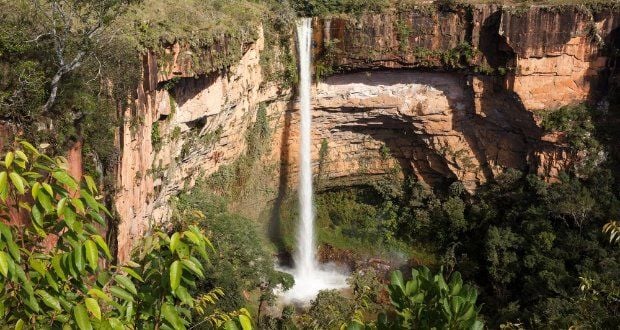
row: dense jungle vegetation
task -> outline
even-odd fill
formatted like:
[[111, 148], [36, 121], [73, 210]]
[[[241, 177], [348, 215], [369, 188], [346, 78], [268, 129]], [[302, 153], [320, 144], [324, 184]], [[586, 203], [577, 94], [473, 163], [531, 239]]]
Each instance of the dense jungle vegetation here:
[[[353, 270], [348, 292], [323, 291], [306, 310], [284, 305], [282, 313], [272, 311], [277, 300], [273, 290], [291, 288], [294, 279], [274, 268], [275, 255], [292, 252], [296, 204], [292, 196], [277, 212], [279, 242], [268, 239], [264, 223], [240, 214], [237, 199], [253, 199], [262, 178], [269, 176], [259, 160], [267, 151], [262, 148], [270, 133], [264, 108], [248, 134], [248, 149], [242, 158], [174, 198], [173, 226], [153, 229], [137, 246], [130, 261], [121, 264], [114, 258], [113, 239], [105, 235], [115, 224], [114, 210], [107, 210], [114, 187], [113, 170], [119, 157], [115, 134], [125, 119], [122, 111], [135, 96], [143, 69], [140, 55], [150, 51], [166, 61], [164, 47], [178, 41], [195, 51], [189, 55], [197, 74], [225, 69], [242, 55], [242, 45], [257, 38], [256, 24], [263, 22], [268, 50], [278, 46], [290, 52], [265, 52], [261, 62], [269, 78], [289, 88], [296, 83], [296, 70], [290, 37], [295, 16], [348, 14], [353, 15], [421, 4], [415, 0], [141, 0], [0, 0], [0, 127], [20, 137], [15, 143], [0, 135], [0, 251], [0, 326], [21, 329], [182, 329], [186, 328], [265, 329], [478, 329], [482, 327], [512, 329], [537, 328], [578, 328], [611, 329], [620, 327], [620, 233], [620, 174], [618, 170], [619, 106], [612, 93], [608, 110], [582, 105], [554, 110], [545, 115], [541, 125], [549, 131], [563, 132], [572, 152], [586, 157], [551, 183], [533, 174], [510, 170], [470, 194], [459, 181], [432, 188], [396, 171], [392, 177], [354, 187], [325, 190], [316, 196], [319, 242], [358, 258], [378, 257], [403, 261], [400, 271], [388, 273], [365, 267]], [[76, 143], [83, 143], [87, 176], [80, 182], [68, 175], [66, 160], [58, 156]], [[232, 41], [226, 51], [205, 62], [201, 51], [219, 42], [223, 35]], [[510, 1], [519, 4], [543, 3], [558, 4], [616, 5], [613, 1], [550, 0], [546, 1]], [[476, 1], [445, 1], [433, 5], [452, 6]]]

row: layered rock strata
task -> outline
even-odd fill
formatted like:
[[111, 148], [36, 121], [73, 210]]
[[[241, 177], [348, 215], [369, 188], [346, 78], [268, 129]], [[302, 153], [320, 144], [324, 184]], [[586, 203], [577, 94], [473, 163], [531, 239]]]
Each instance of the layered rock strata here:
[[[611, 69], [601, 45], [617, 42], [619, 14], [612, 11], [593, 13], [580, 7], [567, 7], [560, 10], [542, 6], [525, 9], [487, 5], [476, 5], [445, 10], [428, 7], [348, 18], [316, 19], [314, 25], [316, 73], [340, 72], [317, 83], [314, 92], [313, 156], [315, 172], [323, 187], [359, 184], [401, 169], [430, 184], [461, 180], [471, 189], [508, 168], [515, 168], [552, 177], [572, 163], [572, 156], [563, 142], [540, 128], [537, 112], [597, 98]], [[125, 123], [119, 134], [119, 144], [122, 148], [115, 205], [120, 219], [118, 227], [119, 257], [126, 258], [134, 242], [155, 224], [167, 222], [171, 214], [170, 199], [200, 178], [235, 160], [245, 149], [247, 128], [251, 125], [261, 104], [267, 109], [272, 131], [269, 154], [261, 162], [274, 165], [273, 194], [296, 186], [298, 123], [294, 94], [266, 81], [259, 62], [264, 43], [262, 32], [254, 43], [245, 45], [239, 62], [217, 71], [197, 72], [180, 59], [184, 47], [170, 47], [168, 61], [162, 66], [152, 54], [144, 58], [144, 79], [134, 106], [124, 112]]]
[[[118, 255], [122, 259], [127, 257], [134, 242], [153, 226], [171, 219], [170, 198], [183, 190], [192, 186], [197, 179], [215, 172], [223, 164], [229, 164], [242, 154], [245, 148], [245, 131], [254, 120], [260, 103], [269, 103], [268, 110], [283, 113], [286, 102], [282, 98], [277, 88], [264, 85], [260, 63], [260, 53], [265, 45], [262, 36], [248, 47], [239, 62], [225, 70], [196, 75], [191, 68], [175, 62], [169, 65], [169, 71], [159, 72], [153, 54], [145, 58], [144, 84], [138, 91], [139, 96], [134, 107], [125, 111], [125, 124], [121, 131], [120, 142], [122, 151], [117, 179], [119, 187], [115, 197], [115, 207], [119, 214], [118, 235]], [[174, 47], [171, 51], [175, 59], [180, 48]]]

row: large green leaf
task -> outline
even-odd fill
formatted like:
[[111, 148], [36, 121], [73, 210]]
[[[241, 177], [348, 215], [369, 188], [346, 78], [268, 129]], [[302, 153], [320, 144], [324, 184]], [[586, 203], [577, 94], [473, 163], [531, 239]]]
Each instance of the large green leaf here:
[[42, 183], [43, 188], [47, 191], [50, 196], [54, 196], [55, 195], [53, 189], [50, 184], [43, 182], [45, 183]]
[[20, 141], [19, 143], [25, 148], [29, 151], [35, 155], [39, 155], [39, 152], [33, 145], [26, 141]]
[[102, 236], [98, 235], [91, 235], [91, 239], [100, 247], [109, 259], [113, 258], [112, 257], [108, 246]]
[[44, 275], [47, 273], [46, 264], [42, 261], [33, 257], [32, 257], [28, 260], [29, 262], [29, 264], [31, 267], [33, 269], [38, 273], [42, 275]]
[[175, 330], [186, 329], [186, 328], [175, 307], [171, 305], [168, 303], [164, 303], [161, 308], [161, 312], [165, 320], [171, 324], [171, 325]]
[[67, 172], [63, 171], [56, 171], [52, 173], [52, 176], [61, 183], [74, 190], [78, 190], [78, 186], [76, 182]]
[[137, 293], [137, 290], [135, 286], [131, 280], [125, 276], [121, 275], [115, 275], [114, 278], [118, 284], [119, 284], [125, 289], [134, 295], [138, 294]]
[[179, 287], [183, 271], [182, 263], [177, 260], [172, 263], [172, 264], [170, 268], [170, 283], [172, 291], [176, 290]]
[[93, 179], [90, 175], [84, 175], [83, 178], [84, 178], [88, 188], [89, 189], [91, 193], [97, 193], [97, 185], [96, 185], [94, 180]]
[[57, 255], [52, 258], [52, 266], [57, 276], [61, 278], [64, 281], [68, 280], [67, 279], [66, 275], [61, 265], [61, 255]]
[[391, 284], [397, 286], [401, 288], [404, 288], [404, 282], [402, 274], [402, 273], [398, 270], [391, 273]]
[[200, 237], [193, 232], [191, 231], [185, 231], [183, 234], [187, 239], [195, 245], [200, 246], [204, 244], [204, 241], [201, 240]]
[[180, 299], [182, 303], [188, 305], [188, 306], [193, 307], [194, 303], [194, 300], [185, 287], [181, 286], [179, 286], [175, 291], [175, 295]]
[[183, 265], [200, 278], [204, 278], [204, 274], [203, 273], [197, 265], [192, 261], [188, 259], [183, 259], [182, 262]]
[[30, 295], [34, 295], [34, 290], [32, 281], [27, 277], [25, 272], [23, 268], [19, 265], [15, 264], [14, 269], [15, 274], [20, 281], [24, 291]]
[[245, 315], [239, 315], [238, 318], [243, 330], [252, 330], [252, 325], [251, 321], [249, 317]]
[[98, 261], [99, 259], [97, 246], [94, 242], [90, 240], [86, 240], [84, 244], [86, 253], [86, 258], [91, 268], [91, 269], [96, 270], [98, 265]]
[[74, 318], [80, 330], [92, 330], [92, 326], [86, 309], [83, 304], [79, 304], [74, 307]]
[[4, 251], [0, 251], [0, 274], [1, 272], [3, 276], [6, 277], [8, 276], [9, 268], [9, 258], [10, 258]]
[[33, 221], [36, 224], [40, 227], [43, 227], [43, 214], [39, 206], [34, 204], [31, 210], [31, 213]]
[[101, 310], [97, 300], [96, 300], [92, 298], [85, 298], [85, 303], [86, 307], [88, 310], [96, 319], [101, 320]]
[[239, 328], [234, 320], [229, 320], [225, 322], [222, 328], [222, 329], [227, 330], [239, 330]]
[[44, 276], [47, 283], [54, 291], [58, 292], [60, 287], [59, 286], [57, 281], [52, 277], [51, 272], [46, 272]]
[[108, 321], [110, 325], [113, 330], [124, 330], [125, 328], [122, 322], [119, 320], [115, 318], [109, 318]]
[[37, 290], [36, 293], [41, 297], [44, 304], [49, 307], [58, 312], [62, 310], [59, 300], [47, 292], [43, 290]]
[[178, 245], [180, 241], [181, 237], [179, 232], [176, 232], [170, 237], [170, 241], [169, 248], [171, 252], [174, 252], [178, 246]]
[[83, 246], [79, 245], [81, 246], [76, 247], [73, 253], [73, 260], [75, 268], [80, 272], [84, 271], [85, 267], [85, 260], [83, 250]]
[[53, 210], [53, 206], [51, 201], [51, 197], [44, 191], [39, 189], [39, 193], [37, 194], [37, 198], [38, 202], [42, 205], [46, 212], [47, 213], [51, 213]]
[[122, 299], [126, 301], [133, 302], [134, 300], [133, 296], [131, 294], [120, 287], [116, 286], [111, 286], [110, 289], [111, 294], [116, 297]]
[[14, 153], [12, 152], [8, 152], [5, 156], [5, 167], [7, 168], [11, 167], [11, 165], [14, 159]]
[[91, 297], [95, 297], [103, 300], [108, 302], [112, 300], [110, 297], [101, 290], [97, 288], [93, 288], [89, 290], [88, 293]]
[[22, 196], [25, 192], [25, 187], [23, 179], [19, 174], [15, 172], [10, 172], [9, 177], [13, 185], [17, 190]]
[[106, 224], [106, 223], [102, 215], [95, 211], [91, 209], [89, 209], [87, 213], [93, 218], [100, 224], [105, 226]]
[[84, 213], [85, 211], [85, 207], [81, 199], [77, 198], [71, 198], [70, 203], [75, 207], [76, 211], [80, 213]]
[[141, 282], [145, 282], [144, 281], [140, 275], [135, 271], [132, 269], [128, 267], [122, 267], [120, 268], [132, 277], [136, 279]]
[[5, 224], [1, 222], [0, 223], [0, 233], [3, 238], [4, 236], [4, 240], [7, 241], [11, 241], [13, 240], [13, 236], [10, 227]]
[[83, 189], [81, 191], [81, 195], [84, 200], [88, 206], [96, 212], [100, 211], [99, 210], [100, 205], [91, 194], [87, 191]]
[[[0, 192], [4, 192], [8, 190], [8, 180], [7, 182], [8, 175], [6, 171], [2, 171], [1, 173], [0, 171]], [[2, 200], [4, 201], [5, 199], [3, 196]]]
[[36, 200], [38, 194], [42, 186], [41, 185], [39, 182], [35, 182], [32, 186], [31, 191], [32, 198]]
[[67, 203], [67, 197], [64, 197], [60, 199], [57, 204], [57, 214], [63, 214], [64, 212], [64, 208], [66, 207]]
[[27, 156], [24, 152], [20, 150], [16, 150], [15, 153], [15, 154], [17, 157], [18, 158], [24, 161], [24, 162], [28, 162], [29, 160]]
[[463, 282], [461, 276], [459, 272], [454, 272], [451, 276], [449, 284], [450, 292], [451, 295], [458, 295], [461, 290]]
[[39, 313], [42, 311], [41, 310], [36, 298], [35, 298], [33, 294], [28, 294], [28, 298], [27, 298], [23, 300], [24, 304], [28, 307], [35, 313]]

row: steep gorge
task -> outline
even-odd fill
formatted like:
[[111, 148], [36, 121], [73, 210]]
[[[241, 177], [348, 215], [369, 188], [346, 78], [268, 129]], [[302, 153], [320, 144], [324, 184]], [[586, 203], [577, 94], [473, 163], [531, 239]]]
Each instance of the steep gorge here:
[[[432, 185], [461, 180], [469, 190], [511, 167], [551, 177], [578, 160], [559, 135], [545, 133], [540, 126], [539, 111], [586, 101], [594, 102], [605, 96], [607, 79], [612, 69], [601, 45], [614, 45], [620, 23], [620, 13], [608, 10], [595, 13], [577, 6], [559, 7], [532, 6], [527, 8], [476, 5], [443, 10], [433, 6], [355, 17], [314, 19], [316, 71], [332, 74], [315, 85], [313, 155], [315, 170], [326, 186], [355, 185], [389, 173], [399, 168]], [[197, 72], [179, 56], [189, 51], [177, 45], [170, 46], [165, 66], [151, 53], [143, 59], [143, 81], [134, 104], [123, 112], [125, 120], [118, 141], [122, 149], [117, 178], [117, 192], [114, 198], [120, 221], [118, 227], [119, 257], [126, 258], [132, 245], [153, 224], [167, 221], [171, 215], [170, 198], [194, 184], [196, 180], [237, 159], [245, 150], [247, 129], [255, 120], [259, 108], [264, 107], [271, 127], [270, 152], [260, 160], [273, 174], [266, 193], [274, 200], [280, 192], [295, 188], [297, 159], [298, 119], [294, 91], [266, 79], [259, 59], [265, 50], [264, 34], [261, 29], [257, 41], [243, 46], [245, 51], [240, 61], [226, 69], [214, 72]]]

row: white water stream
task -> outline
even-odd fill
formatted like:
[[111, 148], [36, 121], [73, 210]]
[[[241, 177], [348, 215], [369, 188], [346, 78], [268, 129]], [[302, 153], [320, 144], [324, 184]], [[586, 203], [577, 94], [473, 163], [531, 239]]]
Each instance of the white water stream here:
[[314, 298], [320, 290], [346, 288], [346, 275], [319, 265], [316, 254], [316, 244], [314, 228], [314, 216], [312, 173], [311, 144], [312, 113], [311, 104], [312, 27], [311, 18], [301, 18], [297, 23], [297, 35], [299, 59], [299, 72], [300, 76], [299, 87], [300, 109], [300, 147], [299, 197], [300, 217], [298, 226], [297, 241], [298, 246], [294, 256], [295, 267], [291, 272], [295, 279], [295, 284], [293, 288], [283, 294], [286, 301], [293, 302], [307, 302]]

